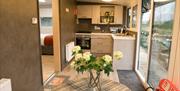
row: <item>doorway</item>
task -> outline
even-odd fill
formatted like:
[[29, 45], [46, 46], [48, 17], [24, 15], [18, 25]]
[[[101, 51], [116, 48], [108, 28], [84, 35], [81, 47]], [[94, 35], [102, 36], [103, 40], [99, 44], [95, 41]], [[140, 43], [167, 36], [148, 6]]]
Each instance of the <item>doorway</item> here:
[[42, 68], [43, 82], [45, 83], [51, 78], [55, 75], [55, 71], [54, 60], [55, 62], [54, 54], [53, 39], [54, 39], [53, 32], [53, 17], [52, 13], [53, 15], [52, 8], [52, 0], [39, 0], [39, 17], [40, 33], [40, 38], [41, 46], [40, 44], [41, 50]]
[[156, 88], [158, 85], [160, 80], [163, 79], [168, 79], [168, 74], [170, 62], [170, 57], [172, 40], [173, 30], [173, 24], [175, 24], [174, 17], [175, 16], [176, 0], [166, 0], [162, 1], [158, 0], [142, 0], [141, 22], [141, 25], [139, 41], [139, 52], [137, 70], [138, 75], [140, 75], [142, 80], [143, 78], [146, 84], [147, 82], [151, 87]]
[[[161, 79], [169, 77], [168, 76], [168, 71], [170, 60], [169, 61], [170, 57], [171, 47], [173, 31], [173, 26], [174, 20], [175, 8], [176, 4], [174, 3], [177, 1], [173, 0], [168, 0], [170, 1], [162, 2], [154, 2], [154, 13], [152, 33], [151, 44], [151, 46], [150, 60], [149, 66], [148, 83], [156, 87]], [[166, 10], [166, 12], [163, 11]]]

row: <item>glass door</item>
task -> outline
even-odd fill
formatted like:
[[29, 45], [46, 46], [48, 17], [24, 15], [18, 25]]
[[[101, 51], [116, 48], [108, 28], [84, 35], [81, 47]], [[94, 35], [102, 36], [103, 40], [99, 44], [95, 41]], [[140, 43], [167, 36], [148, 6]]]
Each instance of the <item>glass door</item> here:
[[175, 0], [154, 0], [154, 15], [152, 25], [152, 30], [151, 43], [150, 60], [149, 67], [148, 82], [151, 86], [156, 87], [161, 79], [167, 78], [168, 72], [169, 62], [171, 47], [172, 36], [173, 28], [174, 17], [175, 9]]
[[137, 69], [140, 73], [144, 79], [145, 80], [147, 80], [148, 71], [149, 59], [149, 47], [150, 43], [149, 41], [151, 40], [149, 40], [151, 36], [150, 35], [151, 31], [150, 29], [151, 13], [151, 7], [150, 9], [151, 5], [151, 0], [142, 0], [142, 8], [141, 17], [142, 15], [141, 22], [140, 38], [139, 47], [139, 54], [138, 65]]

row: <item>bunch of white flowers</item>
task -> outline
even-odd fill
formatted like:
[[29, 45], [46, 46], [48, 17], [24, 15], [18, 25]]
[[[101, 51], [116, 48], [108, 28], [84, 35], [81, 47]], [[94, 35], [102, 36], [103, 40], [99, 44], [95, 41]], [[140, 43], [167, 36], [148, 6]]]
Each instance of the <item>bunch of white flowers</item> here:
[[[75, 68], [78, 73], [81, 72], [83, 73], [84, 71], [95, 70], [97, 71], [95, 72], [98, 72], [105, 71], [103, 72], [109, 76], [112, 71], [113, 73], [112, 61], [112, 59], [113, 61], [112, 56], [108, 55], [105, 55], [101, 57], [97, 57], [89, 52], [84, 52], [82, 51], [80, 46], [75, 46], [72, 51], [75, 58], [73, 62], [72, 60], [71, 67]], [[123, 56], [122, 52], [118, 51], [117, 51], [115, 52], [114, 53], [113, 58], [117, 59], [115, 60], [120, 60]]]
[[89, 52], [84, 52], [86, 53], [81, 54], [83, 53], [79, 53], [75, 55], [75, 59], [76, 61], [82, 59], [83, 59], [87, 61], [89, 61], [92, 54]]
[[78, 61], [82, 59], [82, 60], [89, 61], [91, 58], [92, 54], [89, 52], [84, 52], [86, 53], [81, 54], [83, 53], [79, 53], [75, 54], [75, 59], [76, 60], [72, 62], [71, 65], [73, 68], [75, 64], [75, 61], [77, 61]]
[[114, 58], [118, 60], [119, 60], [123, 57], [123, 53], [119, 51], [115, 51], [117, 52], [114, 52]]
[[109, 55], [105, 55], [101, 58], [106, 62], [108, 63], [112, 62], [112, 57]]
[[75, 46], [72, 50], [72, 52], [76, 54], [80, 52], [79, 51], [81, 50], [81, 47], [79, 46]]
[[71, 64], [71, 67], [75, 67], [75, 62], [76, 61], [81, 60], [83, 58], [82, 53], [79, 53], [75, 54], [75, 61], [72, 62], [71, 62], [70, 66]]

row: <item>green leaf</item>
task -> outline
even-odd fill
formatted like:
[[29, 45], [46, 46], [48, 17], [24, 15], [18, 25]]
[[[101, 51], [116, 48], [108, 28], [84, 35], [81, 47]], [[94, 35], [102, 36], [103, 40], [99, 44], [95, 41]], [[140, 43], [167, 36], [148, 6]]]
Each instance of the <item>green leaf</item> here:
[[80, 49], [78, 53], [83, 53], [83, 52], [82, 48], [81, 51]]
[[73, 56], [77, 53], [75, 52], [73, 52], [72, 55]]
[[92, 55], [91, 57], [90, 55], [90, 60], [91, 62], [95, 62], [96, 61], [96, 57]]

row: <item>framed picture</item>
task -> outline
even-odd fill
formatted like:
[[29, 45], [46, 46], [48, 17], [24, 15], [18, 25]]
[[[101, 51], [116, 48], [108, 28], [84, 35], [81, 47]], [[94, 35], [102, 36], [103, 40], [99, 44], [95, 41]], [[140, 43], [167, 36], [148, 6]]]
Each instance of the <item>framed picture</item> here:
[[128, 29], [129, 28], [130, 28], [131, 23], [130, 25], [131, 12], [131, 8], [128, 8], [127, 11], [127, 24], [126, 24]]
[[132, 10], [132, 28], [135, 28], [137, 24], [136, 25], [137, 21], [137, 10], [138, 6], [136, 5], [135, 5]]
[[41, 17], [40, 19], [40, 23], [42, 27], [52, 27], [52, 17]]

